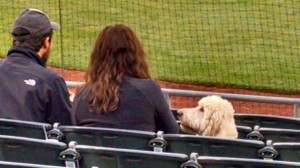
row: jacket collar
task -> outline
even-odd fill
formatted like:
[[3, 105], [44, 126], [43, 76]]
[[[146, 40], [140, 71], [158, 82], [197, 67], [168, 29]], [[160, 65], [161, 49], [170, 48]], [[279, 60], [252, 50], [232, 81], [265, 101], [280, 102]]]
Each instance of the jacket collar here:
[[46, 67], [46, 62], [42, 59], [40, 57], [35, 51], [22, 47], [18, 47], [14, 46], [8, 51], [7, 57], [21, 57], [32, 61], [44, 67]]

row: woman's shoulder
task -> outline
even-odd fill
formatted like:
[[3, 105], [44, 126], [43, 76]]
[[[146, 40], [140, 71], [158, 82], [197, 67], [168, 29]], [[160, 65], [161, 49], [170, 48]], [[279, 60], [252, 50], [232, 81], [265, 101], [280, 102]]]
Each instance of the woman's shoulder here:
[[76, 90], [75, 95], [75, 99], [80, 98], [81, 98], [86, 95], [90, 95], [91, 87], [90, 85], [84, 84], [82, 85], [80, 85]]
[[85, 84], [80, 85], [76, 90], [76, 93], [79, 93], [83, 92], [89, 88], [89, 85]]
[[130, 85], [147, 97], [150, 97], [148, 98], [152, 99], [157, 96], [162, 95], [162, 91], [159, 85], [154, 80], [150, 79], [139, 79], [130, 77], [125, 79], [126, 83], [130, 84]]
[[148, 89], [146, 88], [150, 89], [149, 88], [157, 89], [159, 88], [160, 90], [160, 86], [152, 79], [141, 79], [137, 78], [129, 77], [126, 76], [124, 79], [124, 80], [132, 85], [133, 85], [138, 88], [141, 89]]

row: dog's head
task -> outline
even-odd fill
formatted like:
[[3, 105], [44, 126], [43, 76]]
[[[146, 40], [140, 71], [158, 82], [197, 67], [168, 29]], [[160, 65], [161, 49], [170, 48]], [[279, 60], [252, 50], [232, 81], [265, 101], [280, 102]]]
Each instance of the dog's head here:
[[[198, 107], [194, 108], [187, 108], [178, 110], [178, 117], [181, 122], [180, 126], [182, 131], [190, 133], [208, 136], [224, 136], [222, 134], [226, 134], [226, 127], [230, 127], [229, 129], [235, 128], [235, 125], [233, 117], [234, 115], [234, 110], [232, 104], [226, 100], [218, 96], [208, 96], [201, 99], [198, 103]], [[233, 130], [234, 134], [237, 134], [236, 130]]]
[[199, 134], [198, 131], [201, 125], [202, 120], [204, 116], [204, 109], [201, 109], [198, 107], [194, 108], [188, 108], [178, 109], [177, 114], [180, 121], [180, 129], [184, 132], [190, 133], [193, 134]]

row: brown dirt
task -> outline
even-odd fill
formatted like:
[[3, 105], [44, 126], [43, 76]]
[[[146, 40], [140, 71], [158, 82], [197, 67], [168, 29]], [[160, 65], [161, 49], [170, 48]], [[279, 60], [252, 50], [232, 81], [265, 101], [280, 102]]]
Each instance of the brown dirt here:
[[[265, 114], [269, 114], [283, 116], [293, 116], [293, 105], [278, 104], [264, 103], [249, 102], [239, 101], [231, 101], [237, 113]], [[167, 88], [187, 90], [202, 91], [212, 92], [242, 94], [249, 95], [272, 96], [277, 97], [300, 98], [300, 94], [289, 95], [287, 94], [281, 94], [262, 92], [247, 90], [243, 89], [227, 88], [209, 87], [196, 85], [186, 84], [181, 84], [173, 83], [162, 81], [157, 81], [162, 88]], [[176, 96], [171, 96], [171, 108], [186, 108], [193, 107], [197, 106], [197, 102], [201, 98]], [[49, 67], [58, 73], [63, 76], [66, 81], [83, 81], [84, 72], [55, 68]], [[70, 89], [75, 92], [76, 88]]]
[[[231, 101], [237, 113], [241, 113], [264, 114], [268, 114], [284, 116], [293, 116], [293, 105], [276, 104], [264, 103], [246, 102], [240, 101]], [[206, 91], [210, 92], [227, 93], [242, 94], [251, 95], [272, 96], [279, 97], [300, 98], [300, 94], [291, 95], [260, 92], [242, 89], [226, 88], [208, 87], [195, 85], [185, 84], [179, 84], [162, 81], [157, 81], [163, 89], [164, 88], [181, 89], [185, 90]], [[171, 108], [182, 108], [193, 107], [197, 106], [197, 101], [198, 103], [199, 98], [186, 97], [176, 96], [171, 96]], [[73, 71], [62, 69], [50, 68], [57, 72], [63, 76], [65, 80], [70, 81], [82, 81], [84, 72], [78, 71]]]

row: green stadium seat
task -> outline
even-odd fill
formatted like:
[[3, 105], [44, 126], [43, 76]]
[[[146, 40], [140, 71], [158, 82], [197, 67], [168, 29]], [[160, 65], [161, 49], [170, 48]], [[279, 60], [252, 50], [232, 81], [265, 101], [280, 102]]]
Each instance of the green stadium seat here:
[[99, 147], [84, 145], [78, 145], [74, 142], [70, 142], [69, 148], [61, 153], [61, 159], [64, 159], [68, 164], [70, 168], [92, 168], [90, 167], [99, 168], [160, 168], [179, 168], [182, 164], [188, 160], [188, 156], [184, 154], [169, 153], [163, 152], [144, 151], [140, 150], [125, 149], [104, 147]]
[[[152, 150], [154, 149], [148, 146], [148, 141], [156, 137], [156, 133], [154, 132], [143, 131], [131, 130], [122, 129], [106, 128], [93, 127], [65, 126], [54, 126], [54, 130], [48, 131], [48, 138], [53, 138], [58, 139], [67, 144], [72, 141], [76, 141], [78, 144], [83, 145], [100, 146], [107, 147], [122, 148], [129, 149]], [[59, 136], [64, 136], [62, 137], [56, 138]]]
[[[202, 156], [220, 156], [220, 157], [224, 156], [242, 158], [259, 158], [258, 154], [257, 152], [261, 149], [265, 147], [265, 143], [258, 141], [254, 141], [242, 139], [233, 139], [221, 138], [206, 136], [187, 135], [173, 134], [162, 134], [162, 135], [158, 133], [158, 138], [154, 139], [149, 142], [149, 146], [159, 148], [161, 148], [161, 151], [173, 153], [182, 153], [188, 155], [193, 152], [195, 152]], [[158, 151], [160, 150], [155, 150]]]
[[5, 135], [16, 136], [32, 138], [41, 139], [47, 139], [46, 132], [52, 128], [53, 127], [49, 124], [45, 123], [34, 122], [17, 120], [0, 118], [0, 135]]
[[274, 160], [287, 161], [296, 162], [300, 162], [300, 143], [288, 142], [274, 142], [274, 143], [270, 140], [268, 140], [266, 144], [267, 144], [267, 146], [259, 151], [259, 155], [263, 158], [265, 158]]
[[272, 140], [274, 142], [300, 142], [300, 130], [286, 129], [268, 128], [260, 128], [259, 130], [262, 135], [263, 135], [266, 140]]
[[300, 130], [290, 129], [272, 128], [257, 127], [254, 131], [248, 134], [247, 137], [249, 139], [253, 139], [260, 140], [265, 142], [268, 140], [272, 140], [272, 142], [300, 142]]
[[247, 139], [247, 135], [252, 132], [252, 128], [248, 126], [244, 126], [236, 125], [236, 126], [238, 133], [238, 139]]
[[235, 114], [234, 116], [236, 124], [238, 125], [245, 126], [249, 126], [252, 128], [254, 128], [254, 126], [264, 127], [273, 128], [295, 129], [300, 129], [300, 119], [296, 118], [279, 116], [270, 115], [254, 114]]
[[197, 158], [198, 164], [202, 166], [202, 168], [300, 168], [300, 163], [283, 161], [264, 160], [258, 159], [237, 158], [227, 157], [213, 157], [205, 156], [201, 156]]
[[265, 141], [265, 140], [264, 136], [260, 133], [259, 128], [260, 128], [257, 124], [255, 127], [254, 125], [253, 131], [252, 131], [246, 135], [246, 139], [255, 140], [261, 141]]
[[59, 156], [60, 152], [66, 149], [67, 145], [63, 143], [49, 140], [44, 140], [29, 138], [12, 136], [0, 135], [0, 161], [19, 162], [37, 164], [51, 165], [60, 166], [65, 166], [64, 161], [60, 160], [59, 161]]
[[12, 162], [0, 161], [0, 168], [65, 168], [67, 167], [57, 166], [46, 165], [36, 164], [23, 163], [19, 162]]

